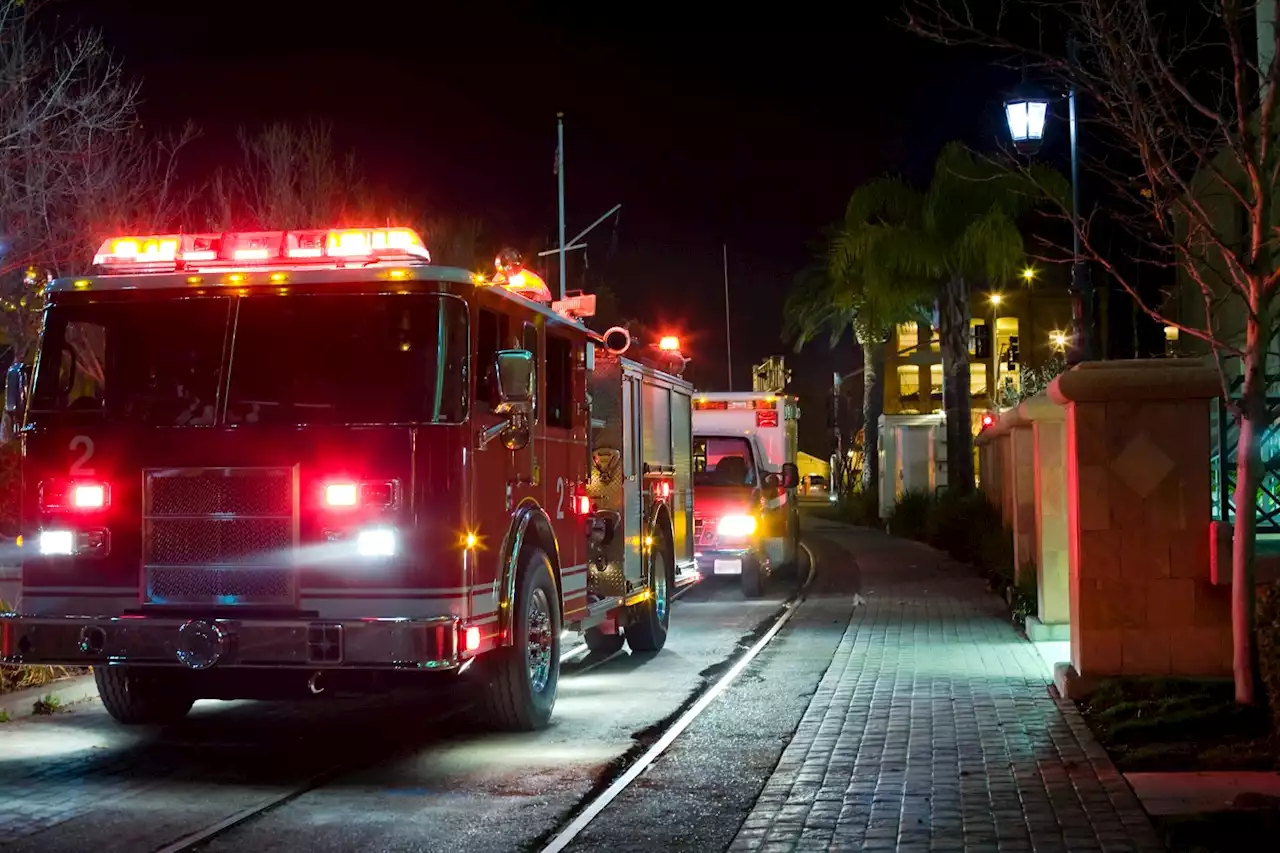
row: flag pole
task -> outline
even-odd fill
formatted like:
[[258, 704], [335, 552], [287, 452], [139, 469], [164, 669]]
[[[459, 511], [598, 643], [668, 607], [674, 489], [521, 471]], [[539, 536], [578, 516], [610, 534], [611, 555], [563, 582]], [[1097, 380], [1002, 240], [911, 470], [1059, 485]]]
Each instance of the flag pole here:
[[726, 347], [728, 390], [733, 391], [732, 355], [731, 350], [730, 306], [727, 258], [727, 244], [722, 244], [725, 303], [726, 337]]
[[557, 112], [558, 142], [556, 152], [556, 172], [558, 180], [558, 223], [559, 245], [559, 299], [564, 300], [566, 291], [566, 254], [565, 231], [565, 190], [563, 141], [564, 137], [563, 112]]

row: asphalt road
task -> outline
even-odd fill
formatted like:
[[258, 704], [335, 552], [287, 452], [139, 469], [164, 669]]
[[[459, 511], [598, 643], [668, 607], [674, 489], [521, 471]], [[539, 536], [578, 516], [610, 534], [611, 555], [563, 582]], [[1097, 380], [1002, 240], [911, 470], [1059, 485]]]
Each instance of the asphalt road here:
[[[74, 706], [63, 713], [0, 725], [0, 846], [14, 851], [156, 851], [187, 835], [285, 797], [310, 781], [316, 786], [206, 844], [210, 851], [514, 851], [535, 849], [659, 731], [777, 612], [796, 581], [779, 577], [762, 600], [744, 600], [735, 584], [710, 580], [698, 585], [673, 606], [673, 629], [663, 653], [567, 663], [552, 727], [532, 735], [498, 736], [473, 730], [461, 693], [288, 703], [199, 703], [188, 719], [168, 728], [127, 729], [117, 726], [96, 702]], [[848, 568], [828, 543], [810, 544], [821, 555], [814, 590], [817, 596], [729, 693], [716, 701], [671, 752], [606, 812], [608, 828], [582, 836], [574, 849], [723, 850], [775, 763], [839, 640], [836, 624], [847, 619], [848, 595], [823, 603], [832, 591], [847, 586]]]

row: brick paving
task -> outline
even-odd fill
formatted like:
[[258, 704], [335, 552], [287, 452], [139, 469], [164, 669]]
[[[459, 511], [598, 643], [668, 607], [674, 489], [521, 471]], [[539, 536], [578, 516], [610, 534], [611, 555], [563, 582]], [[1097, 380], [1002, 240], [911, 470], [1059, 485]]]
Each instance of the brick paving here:
[[734, 851], [857, 851], [1039, 853], [1132, 853], [1164, 850], [1145, 812], [1071, 703], [1057, 699], [1049, 690], [1050, 674], [1033, 646], [1015, 634], [1001, 601], [970, 573], [922, 545], [848, 527], [817, 528], [857, 556], [867, 606], [857, 609], [795, 735], [729, 850]]

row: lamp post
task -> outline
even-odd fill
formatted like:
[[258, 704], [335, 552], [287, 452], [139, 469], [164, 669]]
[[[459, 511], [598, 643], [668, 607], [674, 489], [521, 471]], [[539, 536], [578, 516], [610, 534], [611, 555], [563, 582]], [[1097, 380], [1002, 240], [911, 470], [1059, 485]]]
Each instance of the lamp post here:
[[[1070, 290], [1072, 297], [1072, 331], [1067, 362], [1071, 365], [1096, 358], [1093, 308], [1094, 292], [1087, 265], [1082, 257], [1080, 239], [1079, 168], [1077, 131], [1076, 88], [1072, 85], [1067, 92], [1068, 103], [1071, 181], [1071, 216], [1073, 248]], [[1005, 114], [1012, 142], [1018, 151], [1029, 154], [1037, 151], [1042, 140], [1051, 98], [1038, 91], [1023, 87], [1005, 102]], [[1068, 61], [1075, 62], [1076, 52], [1074, 39], [1068, 41]]]
[[992, 350], [991, 357], [991, 383], [988, 389], [988, 398], [992, 412], [999, 410], [999, 400], [998, 393], [1000, 385], [999, 366], [1000, 362], [999, 355], [998, 322], [1003, 295], [999, 292], [994, 292], [989, 295], [989, 299], [992, 306], [992, 324], [990, 337]]

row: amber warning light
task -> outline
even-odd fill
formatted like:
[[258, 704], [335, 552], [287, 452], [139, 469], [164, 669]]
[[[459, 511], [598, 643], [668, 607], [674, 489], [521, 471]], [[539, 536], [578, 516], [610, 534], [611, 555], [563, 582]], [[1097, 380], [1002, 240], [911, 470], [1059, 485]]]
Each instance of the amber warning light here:
[[675, 336], [663, 336], [660, 340], [659, 345], [659, 349], [664, 351], [673, 352], [679, 351], [679, 339]]
[[418, 233], [410, 228], [379, 228], [332, 229], [113, 237], [105, 241], [94, 257], [94, 264], [109, 273], [171, 272], [180, 269], [232, 268], [366, 265], [381, 262], [430, 262], [430, 255]]

